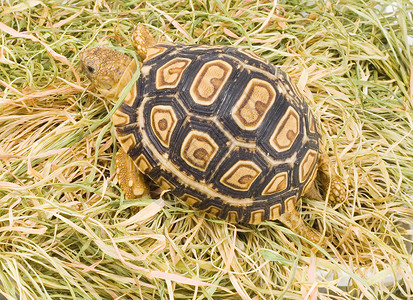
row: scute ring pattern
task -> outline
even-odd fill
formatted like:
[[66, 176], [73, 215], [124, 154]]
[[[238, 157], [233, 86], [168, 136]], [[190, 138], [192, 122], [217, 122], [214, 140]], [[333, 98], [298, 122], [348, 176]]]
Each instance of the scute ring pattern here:
[[[132, 104], [126, 103], [121, 105], [115, 125], [121, 145], [130, 147], [128, 153], [133, 157], [139, 168], [156, 182], [194, 207], [205, 210], [231, 222], [257, 223], [266, 219], [276, 219], [287, 209], [286, 202], [290, 208], [300, 196], [303, 189], [313, 177], [318, 158], [319, 144], [317, 131], [313, 117], [307, 105], [300, 95], [295, 92], [293, 83], [286, 85], [287, 75], [269, 64], [265, 59], [248, 51], [227, 47], [190, 46], [162, 44], [149, 51], [149, 58], [144, 63], [145, 71], [138, 80], [136, 97]], [[131, 131], [142, 139], [131, 138]], [[138, 116], [145, 116], [145, 121], [139, 120]], [[205, 112], [199, 111], [200, 107], [205, 107]]]

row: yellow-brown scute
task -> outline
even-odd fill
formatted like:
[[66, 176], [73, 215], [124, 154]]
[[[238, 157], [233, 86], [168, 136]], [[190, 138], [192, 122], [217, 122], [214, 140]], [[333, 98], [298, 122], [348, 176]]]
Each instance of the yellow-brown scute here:
[[104, 46], [99, 46], [84, 50], [80, 54], [81, 65], [82, 69], [87, 76], [97, 87], [102, 92], [107, 93], [116, 87], [125, 71], [132, 60], [126, 55], [120, 52], [108, 48]]
[[264, 220], [278, 218], [282, 213], [290, 211], [306, 186], [313, 181], [318, 158], [319, 144], [315, 121], [305, 101], [296, 91], [288, 76], [264, 60], [252, 54], [232, 47], [217, 47], [174, 45], [161, 44], [148, 51], [148, 58], [143, 63], [141, 75], [138, 80], [139, 93], [121, 105], [114, 122], [118, 139], [140, 170], [161, 186], [194, 207], [208, 212], [228, 221], [256, 224]]

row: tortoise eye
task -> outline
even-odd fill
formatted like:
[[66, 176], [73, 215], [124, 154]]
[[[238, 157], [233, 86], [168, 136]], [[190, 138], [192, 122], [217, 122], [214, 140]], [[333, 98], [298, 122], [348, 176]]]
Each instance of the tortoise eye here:
[[95, 69], [93, 67], [89, 66], [87, 66], [87, 70], [91, 73], [93, 73]]

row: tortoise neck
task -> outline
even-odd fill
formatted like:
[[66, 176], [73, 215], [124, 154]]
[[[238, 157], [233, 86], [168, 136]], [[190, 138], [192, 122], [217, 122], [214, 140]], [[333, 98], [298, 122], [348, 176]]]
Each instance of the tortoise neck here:
[[117, 85], [110, 91], [109, 91], [107, 95], [104, 95], [108, 98], [113, 101], [117, 101], [119, 97], [132, 78], [137, 69], [137, 67], [136, 60], [132, 59], [119, 81]]

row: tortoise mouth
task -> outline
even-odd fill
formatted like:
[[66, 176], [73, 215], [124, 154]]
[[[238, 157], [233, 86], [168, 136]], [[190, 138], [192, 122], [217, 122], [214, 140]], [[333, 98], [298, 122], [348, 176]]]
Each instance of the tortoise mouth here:
[[93, 67], [85, 65], [82, 61], [81, 63], [81, 67], [82, 73], [84, 73], [89, 80], [93, 82], [93, 76], [90, 75], [96, 70]]
[[104, 46], [98, 46], [98, 47], [86, 49], [79, 54], [81, 70], [88, 78], [105, 97], [109, 97], [111, 100], [118, 97], [124, 88], [131, 79], [136, 69], [136, 62], [124, 53], [116, 51]]
[[103, 75], [99, 75], [98, 70], [98, 68], [96, 68], [90, 65], [83, 62], [81, 62], [81, 67], [82, 71], [86, 76], [96, 87], [101, 93], [106, 93], [106, 91], [110, 91], [112, 89], [117, 85], [119, 81], [115, 81], [113, 76]]

